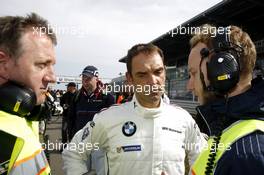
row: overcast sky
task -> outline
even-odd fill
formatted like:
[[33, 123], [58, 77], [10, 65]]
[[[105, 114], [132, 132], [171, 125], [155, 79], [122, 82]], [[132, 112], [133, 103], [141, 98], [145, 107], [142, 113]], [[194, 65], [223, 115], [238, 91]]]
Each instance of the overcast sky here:
[[63, 75], [78, 76], [86, 65], [93, 65], [97, 67], [102, 78], [112, 78], [117, 77], [120, 72], [124, 73], [126, 69], [125, 64], [117, 62], [119, 59], [126, 55], [127, 50], [135, 44], [149, 42], [165, 33], [205, 10], [220, 2], [220, 0], [129, 0], [49, 0], [37, 1], [35, 0], [1, 0], [0, 11], [0, 16], [11, 15], [24, 15], [31, 12], [35, 12], [48, 20], [58, 33], [58, 44], [56, 48], [56, 59], [57, 57], [56, 72], [57, 75]]

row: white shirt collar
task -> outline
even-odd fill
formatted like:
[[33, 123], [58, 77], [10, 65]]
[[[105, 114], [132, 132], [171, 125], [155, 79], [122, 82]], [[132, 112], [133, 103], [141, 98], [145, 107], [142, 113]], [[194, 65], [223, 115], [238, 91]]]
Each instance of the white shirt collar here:
[[133, 105], [133, 110], [135, 110], [139, 115], [144, 117], [145, 118], [154, 118], [159, 117], [162, 112], [164, 107], [164, 103], [162, 99], [161, 98], [159, 107], [155, 108], [148, 108], [144, 107], [141, 105], [140, 104], [137, 99], [135, 95], [134, 95], [132, 100], [131, 103], [132, 107]]

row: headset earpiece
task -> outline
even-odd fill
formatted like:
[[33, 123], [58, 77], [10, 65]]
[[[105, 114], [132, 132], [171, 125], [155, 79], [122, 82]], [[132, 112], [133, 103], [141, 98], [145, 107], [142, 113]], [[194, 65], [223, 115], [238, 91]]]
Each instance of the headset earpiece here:
[[0, 86], [0, 108], [5, 111], [10, 113], [13, 114], [21, 116], [25, 116], [32, 111], [36, 104], [37, 99], [35, 94], [32, 89], [27, 88], [20, 84], [12, 81], [8, 81], [8, 82]]
[[[212, 43], [213, 41], [212, 55], [206, 67], [207, 67], [207, 76], [210, 83], [209, 87], [204, 87], [208, 90], [213, 91], [220, 95], [220, 94], [225, 95], [233, 88], [235, 87], [239, 80], [240, 68], [239, 63], [239, 59], [240, 55], [236, 48], [238, 46], [230, 42], [230, 37], [228, 33], [229, 27], [224, 29], [224, 33], [217, 32], [217, 35], [213, 39]], [[202, 58], [208, 57], [210, 53], [210, 50], [206, 48], [203, 48], [200, 52]]]
[[12, 81], [8, 81], [8, 82], [0, 86], [0, 110], [2, 110], [15, 115], [26, 118], [27, 120], [34, 121], [39, 121], [44, 119], [50, 114], [48, 114], [52, 107], [48, 104], [47, 99], [43, 104], [39, 105], [36, 105], [37, 99], [36, 95], [31, 88], [27, 88], [19, 83]]
[[207, 77], [210, 83], [210, 85], [209, 89], [216, 92], [220, 94], [225, 94], [234, 87], [235, 87], [239, 80], [239, 67], [237, 61], [232, 54], [231, 54], [227, 52], [220, 52], [213, 55], [212, 56], [210, 60], [207, 64]]

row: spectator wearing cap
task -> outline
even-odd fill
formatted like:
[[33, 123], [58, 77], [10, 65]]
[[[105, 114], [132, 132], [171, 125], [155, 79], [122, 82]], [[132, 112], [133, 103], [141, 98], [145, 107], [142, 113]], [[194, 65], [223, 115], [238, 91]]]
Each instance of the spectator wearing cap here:
[[69, 138], [72, 138], [76, 132], [84, 127], [87, 123], [93, 119], [94, 115], [102, 109], [104, 108], [108, 108], [110, 106], [115, 103], [114, 97], [112, 95], [103, 93], [103, 85], [101, 81], [99, 79], [99, 73], [97, 68], [93, 66], [90, 65], [85, 67], [81, 74], [82, 80], [82, 85], [81, 89], [77, 92], [69, 109], [68, 115], [70, 128], [69, 128], [71, 133]]
[[[80, 90], [76, 93], [70, 106], [68, 114], [69, 121], [70, 139], [73, 137], [76, 132], [84, 127], [89, 121], [93, 120], [94, 115], [102, 109], [110, 107], [111, 105], [115, 103], [115, 99], [112, 95], [103, 93], [103, 89], [104, 85], [99, 79], [99, 73], [97, 68], [93, 66], [86, 66], [81, 74], [82, 78], [82, 86]], [[104, 159], [105, 153], [101, 151], [94, 151], [92, 155], [90, 160], [86, 162], [89, 171], [89, 175], [94, 173], [99, 174], [103, 174], [104, 170]]]
[[68, 116], [68, 108], [72, 102], [73, 98], [76, 93], [76, 84], [73, 82], [71, 82], [67, 84], [67, 92], [64, 94], [62, 96], [60, 100], [60, 104], [63, 108], [62, 128], [61, 135], [62, 133], [62, 143], [66, 144], [68, 140], [69, 142], [69, 134], [68, 125], [69, 121]]

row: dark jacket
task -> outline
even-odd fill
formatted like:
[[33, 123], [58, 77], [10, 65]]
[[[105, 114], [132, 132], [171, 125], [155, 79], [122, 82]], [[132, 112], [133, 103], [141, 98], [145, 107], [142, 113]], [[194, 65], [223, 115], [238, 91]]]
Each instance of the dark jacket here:
[[88, 95], [85, 89], [81, 88], [76, 94], [71, 104], [68, 112], [69, 124], [69, 128], [71, 132], [70, 136], [70, 140], [73, 137], [76, 132], [84, 127], [89, 121], [93, 120], [94, 115], [98, 112], [104, 108], [108, 108], [109, 107], [113, 104], [115, 103], [114, 97], [112, 95], [108, 94], [103, 94], [102, 91], [95, 90], [92, 94]]
[[[256, 119], [260, 120], [264, 120], [264, 80], [260, 79], [254, 79], [252, 82], [252, 86], [250, 89], [243, 93], [233, 97], [230, 97], [227, 102], [227, 106], [225, 100], [219, 100], [209, 104], [197, 107], [198, 114], [196, 118], [196, 121], [202, 132], [203, 132], [211, 136], [219, 135], [218, 134], [233, 123], [239, 120]], [[215, 175], [237, 175], [235, 174], [244, 175], [248, 175], [252, 174], [257, 175], [264, 174], [264, 132], [256, 131], [239, 139], [231, 145], [231, 150], [225, 152], [221, 158], [217, 163], [217, 166], [215, 171]]]
[[76, 92], [72, 93], [68, 91], [67, 93], [66, 91], [65, 95], [64, 93], [60, 100], [60, 104], [63, 108], [63, 116], [64, 118], [67, 117], [68, 109], [70, 105], [71, 104], [73, 99], [76, 94]]

